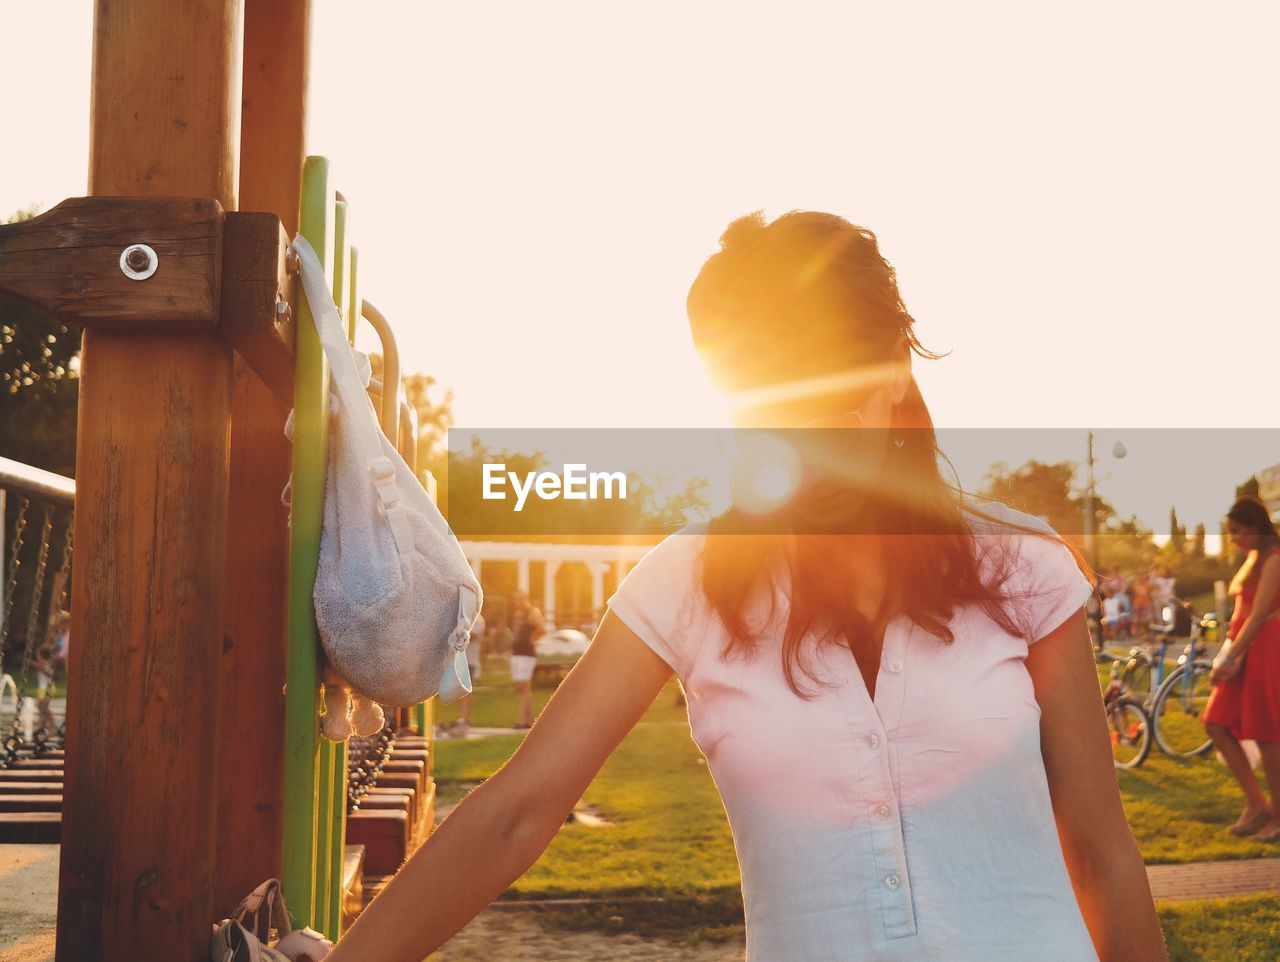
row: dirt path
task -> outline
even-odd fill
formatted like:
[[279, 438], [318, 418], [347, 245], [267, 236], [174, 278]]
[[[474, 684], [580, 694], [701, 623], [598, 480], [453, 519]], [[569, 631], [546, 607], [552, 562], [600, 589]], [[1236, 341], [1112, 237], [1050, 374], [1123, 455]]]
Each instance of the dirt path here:
[[0, 849], [0, 962], [54, 962], [54, 943], [53, 924], [55, 919], [59, 848], [55, 845], [2, 845]]
[[430, 956], [427, 962], [492, 962], [495, 958], [508, 962], [689, 962], [744, 962], [744, 945], [741, 939], [720, 945], [688, 948], [665, 941], [648, 939], [632, 934], [569, 933], [545, 928], [529, 910], [486, 909], [438, 951]]

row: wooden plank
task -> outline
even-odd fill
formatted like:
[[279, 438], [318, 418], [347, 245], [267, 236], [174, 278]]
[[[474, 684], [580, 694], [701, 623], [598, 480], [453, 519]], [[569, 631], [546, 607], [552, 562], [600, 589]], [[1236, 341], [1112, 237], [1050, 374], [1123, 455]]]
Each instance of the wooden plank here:
[[226, 637], [219, 680], [224, 702], [219, 722], [217, 864], [214, 882], [215, 918], [222, 918], [263, 879], [281, 876], [284, 811], [285, 620], [288, 559], [288, 510], [279, 500], [290, 474], [291, 448], [282, 431], [284, 415], [293, 403], [293, 323], [275, 313], [275, 290], [292, 295], [292, 286], [279, 261], [279, 246], [296, 232], [304, 147], [306, 75], [309, 44], [309, 0], [245, 0], [240, 159], [240, 213], [229, 214], [224, 230], [224, 292], [222, 329], [238, 351], [233, 364], [232, 411], [228, 523]]
[[[73, 591], [66, 766], [56, 950], [59, 962], [128, 962], [157, 954], [183, 962], [207, 958], [214, 870], [219, 657], [222, 650], [231, 355], [217, 330], [151, 330], [126, 333], [89, 326], [83, 340], [77, 449], [76, 553]], [[239, 0], [136, 0], [95, 5], [89, 192], [96, 196], [209, 197], [228, 210], [236, 208], [241, 10]]]
[[7, 796], [30, 795], [56, 795], [61, 796], [63, 787], [61, 782], [4, 781], [0, 781], [0, 793]]
[[[62, 821], [62, 816], [57, 813], [35, 812], [25, 813], [0, 813], [0, 844], [56, 844], [60, 840]], [[96, 959], [102, 956], [88, 955], [84, 959]]]
[[359, 845], [348, 845], [344, 847], [343, 878], [342, 890], [344, 894], [342, 910], [342, 924], [344, 928], [353, 921], [363, 907], [363, 881], [365, 848]]
[[60, 783], [64, 781], [63, 771], [33, 770], [16, 771], [12, 770], [0, 770], [0, 787], [6, 787], [8, 783], [14, 782], [29, 783]]
[[357, 811], [348, 816], [347, 834], [351, 844], [359, 844], [365, 847], [365, 871], [370, 874], [390, 874], [397, 870], [409, 854], [412, 834], [412, 826], [406, 813], [386, 811]]
[[61, 759], [28, 758], [19, 759], [12, 763], [9, 770], [14, 771], [33, 771], [37, 770], [50, 771], [63, 771], [65, 762]]
[[53, 795], [44, 795], [0, 793], [0, 812], [60, 812], [62, 808], [62, 798], [61, 794]]
[[269, 418], [279, 434], [279, 424], [292, 406], [294, 385], [292, 294], [294, 285], [286, 270], [286, 254], [289, 238], [275, 214], [260, 212], [232, 212], [227, 214], [224, 231], [223, 281], [221, 329], [237, 353], [259, 378], [276, 402], [260, 414], [253, 409], [238, 412], [242, 418]]
[[[0, 226], [0, 289], [31, 302], [68, 323], [118, 330], [158, 328], [214, 328], [218, 322], [223, 218], [223, 207], [216, 199], [204, 197], [97, 197], [70, 198], [31, 220]], [[142, 280], [132, 279], [121, 270], [120, 260], [127, 247], [145, 243], [156, 255], [154, 274]]]

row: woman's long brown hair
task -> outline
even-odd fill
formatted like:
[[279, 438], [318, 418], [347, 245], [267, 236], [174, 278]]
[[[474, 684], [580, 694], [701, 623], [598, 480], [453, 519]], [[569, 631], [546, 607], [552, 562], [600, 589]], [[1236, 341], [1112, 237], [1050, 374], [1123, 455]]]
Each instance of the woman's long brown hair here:
[[[721, 656], [755, 653], [774, 629], [780, 587], [787, 587], [786, 621], [781, 644], [782, 669], [790, 689], [804, 699], [799, 674], [818, 682], [805, 660], [801, 642], [810, 635], [858, 654], [872, 648], [890, 617], [900, 615], [949, 644], [955, 639], [949, 623], [960, 605], [976, 605], [1009, 634], [1027, 636], [1022, 599], [1005, 590], [1015, 563], [1006, 539], [984, 539], [980, 550], [967, 515], [1006, 531], [1059, 539], [1054, 535], [992, 516], [967, 498], [959, 486], [942, 478], [935, 427], [914, 378], [892, 415], [898, 445], [891, 445], [876, 483], [853, 482], [834, 499], [850, 509], [833, 511], [830, 487], [815, 510], [801, 497], [766, 521], [731, 509], [711, 522], [702, 560], [701, 587], [730, 638]], [[873, 233], [830, 214], [792, 212], [767, 225], [758, 213], [734, 221], [692, 287], [688, 304], [695, 342], [714, 379], [729, 392], [747, 391], [884, 366], [904, 341], [921, 357], [938, 358], [919, 343], [899, 292], [894, 270], [881, 255]], [[848, 561], [871, 544], [881, 546], [876, 559], [885, 587], [878, 611], [870, 618], [857, 606]], [[763, 618], [753, 606], [760, 593], [769, 601]], [[1086, 564], [1073, 546], [1063, 540], [1092, 583]]]

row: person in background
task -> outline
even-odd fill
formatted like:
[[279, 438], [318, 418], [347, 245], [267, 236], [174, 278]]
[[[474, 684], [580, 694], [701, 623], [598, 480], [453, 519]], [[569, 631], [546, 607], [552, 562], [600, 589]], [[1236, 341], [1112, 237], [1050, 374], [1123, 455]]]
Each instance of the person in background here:
[[[482, 612], [477, 617], [471, 628], [466, 654], [470, 677], [473, 687], [481, 676], [481, 669], [483, 640], [487, 630], [487, 624]], [[474, 693], [467, 693], [460, 698], [460, 717], [442, 727], [452, 731], [463, 732], [470, 727], [471, 711], [474, 699]]]
[[53, 686], [59, 672], [66, 668], [69, 642], [70, 615], [62, 611], [58, 616], [53, 626], [53, 643], [40, 646], [33, 661], [37, 674], [37, 694], [36, 705], [39, 716], [39, 729], [52, 733], [58, 726], [52, 711]]
[[1131, 621], [1133, 634], [1140, 639], [1146, 638], [1153, 615], [1151, 587], [1148, 574], [1144, 573], [1135, 578], [1131, 586], [1132, 598], [1132, 616]]
[[1128, 580], [1124, 574], [1119, 563], [1112, 563], [1109, 568], [1107, 577], [1101, 582], [1101, 588], [1111, 595], [1117, 595], [1126, 592], [1128, 587]]
[[1152, 569], [1150, 581], [1152, 588], [1152, 602], [1155, 620], [1164, 621], [1164, 608], [1171, 605], [1175, 604], [1177, 600], [1175, 579], [1171, 576], [1169, 566], [1158, 564]]
[[1103, 589], [1103, 622], [1108, 632], [1108, 637], [1115, 638], [1127, 637], [1129, 633], [1129, 620], [1125, 594]]
[[512, 597], [513, 619], [513, 644], [510, 662], [511, 678], [517, 694], [518, 704], [518, 719], [513, 727], [519, 729], [530, 729], [533, 722], [532, 679], [536, 663], [536, 641], [545, 634], [545, 620], [540, 610], [533, 606], [524, 592], [516, 592]]
[[[1252, 835], [1263, 840], [1280, 839], [1280, 538], [1264, 503], [1253, 497], [1238, 498], [1227, 515], [1228, 536], [1247, 556], [1227, 590], [1236, 600], [1225, 643], [1215, 659], [1210, 677], [1213, 687], [1200, 720], [1246, 795], [1244, 811], [1228, 830], [1238, 836]], [[1240, 740], [1256, 741], [1271, 794], [1270, 802], [1260, 786]]]

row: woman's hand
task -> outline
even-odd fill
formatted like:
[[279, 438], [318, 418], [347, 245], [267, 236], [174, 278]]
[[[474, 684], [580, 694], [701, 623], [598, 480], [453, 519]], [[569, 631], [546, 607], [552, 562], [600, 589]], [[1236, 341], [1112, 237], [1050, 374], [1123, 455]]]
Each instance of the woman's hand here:
[[1217, 685], [1228, 683], [1238, 676], [1242, 669], [1245, 651], [1228, 639], [1213, 661], [1210, 676], [1210, 684]]

